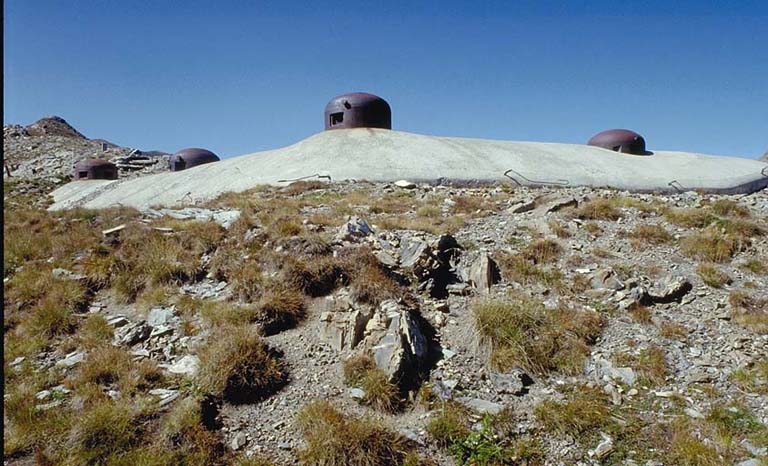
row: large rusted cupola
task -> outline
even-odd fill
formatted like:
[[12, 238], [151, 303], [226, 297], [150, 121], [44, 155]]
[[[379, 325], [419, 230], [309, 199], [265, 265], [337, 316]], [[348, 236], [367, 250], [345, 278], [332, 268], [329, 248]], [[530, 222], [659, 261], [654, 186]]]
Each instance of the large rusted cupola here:
[[650, 155], [646, 150], [646, 143], [644, 138], [639, 134], [633, 131], [625, 129], [611, 129], [599, 133], [594, 136], [588, 141], [588, 145], [600, 147], [622, 153], [637, 155]]
[[75, 180], [93, 180], [97, 179], [114, 180], [118, 178], [118, 170], [116, 165], [105, 160], [92, 158], [79, 161], [74, 166], [74, 171], [73, 176]]
[[335, 97], [328, 103], [325, 109], [325, 129], [376, 128], [391, 129], [391, 109], [388, 103], [380, 97], [368, 93], [356, 92]]
[[187, 148], [179, 151], [170, 157], [169, 162], [169, 167], [171, 171], [178, 171], [194, 167], [200, 165], [219, 161], [220, 159], [217, 155], [207, 149], [197, 148]]

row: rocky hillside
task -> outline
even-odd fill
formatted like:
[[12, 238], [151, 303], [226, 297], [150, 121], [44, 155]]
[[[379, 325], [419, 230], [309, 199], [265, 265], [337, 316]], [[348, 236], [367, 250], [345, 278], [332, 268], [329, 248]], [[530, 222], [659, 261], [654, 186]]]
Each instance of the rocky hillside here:
[[80, 160], [92, 157], [108, 159], [116, 163], [120, 170], [120, 177], [133, 176], [167, 170], [167, 154], [158, 151], [144, 152], [131, 148], [121, 147], [101, 139], [89, 139], [57, 115], [43, 118], [28, 126], [14, 125], [4, 126], [3, 146], [4, 158], [4, 179], [33, 179], [54, 184], [60, 184], [71, 179], [73, 164]]
[[4, 223], [4, 443], [6, 464], [49, 464], [426, 465], [593, 464], [632, 465], [762, 465], [768, 453], [768, 194], [764, 191], [745, 196], [703, 195], [691, 192], [663, 196], [588, 189], [524, 189], [506, 185], [471, 188], [398, 184], [297, 182], [289, 186], [224, 195], [206, 205], [169, 209], [46, 212], [33, 206], [31, 198], [6, 195]]

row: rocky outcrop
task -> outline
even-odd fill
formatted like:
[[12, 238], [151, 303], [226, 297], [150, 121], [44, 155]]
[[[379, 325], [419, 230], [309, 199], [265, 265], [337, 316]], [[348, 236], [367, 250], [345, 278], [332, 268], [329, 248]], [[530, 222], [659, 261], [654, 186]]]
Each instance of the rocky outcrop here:
[[372, 354], [377, 366], [388, 375], [391, 382], [402, 385], [410, 383], [427, 367], [430, 351], [430, 337], [432, 330], [416, 309], [410, 308], [403, 303], [393, 300], [386, 300], [375, 308], [354, 303], [346, 290], [342, 290], [327, 298], [323, 304], [325, 310], [321, 312], [321, 336], [339, 352], [358, 351], [368, 352]]

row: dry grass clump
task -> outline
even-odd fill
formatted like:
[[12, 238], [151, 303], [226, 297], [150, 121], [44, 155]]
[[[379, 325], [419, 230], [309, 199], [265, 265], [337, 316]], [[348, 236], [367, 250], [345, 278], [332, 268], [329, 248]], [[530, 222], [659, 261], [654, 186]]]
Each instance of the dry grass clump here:
[[199, 304], [199, 311], [202, 318], [212, 326], [217, 327], [231, 325], [245, 325], [253, 323], [257, 321], [260, 315], [257, 305], [240, 305], [228, 302], [207, 300]]
[[311, 181], [300, 180], [291, 183], [286, 187], [281, 190], [284, 193], [291, 196], [294, 196], [308, 192], [327, 188], [329, 186], [328, 183], [317, 181]]
[[701, 208], [678, 209], [672, 208], [666, 210], [664, 213], [665, 218], [671, 223], [688, 228], [703, 228], [708, 226], [718, 218], [709, 211]]
[[534, 407], [534, 415], [538, 422], [542, 424], [545, 430], [563, 435], [571, 435], [579, 437], [604, 427], [611, 421], [610, 416], [609, 401], [604, 393], [598, 389], [592, 389], [585, 387], [576, 387], [568, 396], [566, 400], [562, 401], [545, 400]]
[[404, 215], [388, 215], [375, 218], [375, 225], [382, 230], [405, 230], [422, 231], [436, 235], [443, 234], [450, 234], [454, 233], [463, 227], [466, 223], [466, 217], [462, 215], [432, 218], [433, 217], [411, 217]]
[[746, 406], [735, 404], [730, 404], [718, 403], [713, 406], [705, 418], [707, 422], [713, 426], [717, 432], [717, 436], [723, 443], [728, 444], [736, 442], [746, 437], [758, 442], [756, 443], [765, 445], [768, 440], [768, 427], [760, 422], [749, 410]]
[[378, 410], [386, 412], [394, 412], [399, 405], [398, 389], [394, 384], [390, 382], [389, 378], [382, 370], [378, 368], [372, 356], [366, 353], [362, 353], [353, 356], [346, 360], [343, 368], [345, 383], [349, 386], [361, 388], [365, 393], [362, 402]]
[[704, 283], [709, 286], [715, 288], [720, 288], [733, 282], [727, 274], [711, 264], [700, 264], [697, 269], [697, 273]]
[[388, 429], [375, 420], [350, 416], [338, 410], [327, 401], [316, 401], [305, 406], [298, 415], [298, 425], [304, 437], [306, 445], [299, 453], [300, 462], [309, 466], [358, 466], [420, 464], [414, 450], [403, 436]]
[[466, 407], [456, 402], [447, 402], [442, 407], [437, 415], [430, 420], [425, 429], [438, 445], [443, 447], [447, 447], [467, 437], [471, 431], [469, 426], [470, 420], [470, 412]]
[[536, 265], [531, 261], [521, 255], [517, 255], [506, 253], [500, 253], [494, 257], [500, 268], [502, 277], [509, 281], [517, 282], [524, 285], [537, 284], [558, 289], [562, 288], [563, 275], [558, 269], [551, 267], [541, 267]]
[[759, 334], [768, 334], [768, 298], [757, 298], [742, 290], [733, 290], [729, 296], [729, 302], [732, 308], [732, 314], [734, 321], [747, 328]]
[[388, 299], [396, 299], [402, 296], [405, 291], [395, 280], [390, 272], [367, 247], [362, 247], [342, 256], [345, 273], [350, 282], [350, 294], [358, 302], [376, 305]]
[[555, 241], [547, 239], [543, 239], [534, 242], [527, 246], [522, 252], [522, 256], [536, 264], [550, 263], [559, 258], [563, 251], [562, 247]]
[[472, 195], [461, 195], [452, 197], [453, 204], [451, 210], [454, 214], [481, 215], [491, 213], [499, 210], [499, 206], [493, 202], [490, 198]]
[[768, 274], [768, 261], [767, 257], [762, 259], [748, 259], [738, 267], [741, 269], [750, 272], [756, 275], [763, 275]]
[[296, 326], [306, 315], [306, 308], [305, 297], [299, 292], [289, 288], [275, 287], [267, 290], [260, 300], [257, 307], [258, 311], [258, 319], [262, 321], [262, 328], [266, 335], [271, 335], [283, 330]]
[[84, 465], [99, 464], [104, 464], [108, 458], [129, 450], [139, 442], [141, 434], [139, 420], [137, 414], [129, 403], [125, 401], [101, 401], [80, 415], [71, 432], [67, 443], [68, 457], [68, 464], [80, 464]]
[[107, 322], [105, 318], [94, 313], [87, 318], [79, 330], [78, 336], [83, 346], [89, 349], [110, 343], [113, 337], [114, 331], [112, 327]]
[[637, 305], [632, 307], [629, 312], [631, 316], [636, 322], [644, 324], [650, 324], [652, 321], [652, 311], [646, 307], [642, 305]]
[[[69, 430], [72, 420], [72, 412], [65, 407], [47, 410], [37, 410], [35, 406], [41, 402], [34, 396], [43, 386], [30, 380], [24, 380], [5, 385], [4, 392], [4, 451], [5, 458], [57, 443], [58, 439]], [[6, 372], [6, 383], [8, 379], [8, 372]]]
[[287, 380], [287, 373], [278, 353], [268, 347], [255, 330], [247, 327], [222, 327], [212, 335], [200, 355], [200, 371], [198, 377], [199, 385], [204, 392], [219, 395], [232, 402], [241, 403], [257, 401], [267, 397], [282, 387]]
[[472, 309], [475, 329], [482, 343], [488, 345], [491, 350], [490, 363], [501, 370], [519, 367], [538, 374], [545, 374], [552, 371], [574, 374], [581, 372], [583, 361], [589, 353], [589, 344], [593, 344], [601, 331], [604, 320], [594, 311], [574, 311], [564, 308], [548, 311], [539, 303], [522, 295], [509, 302], [487, 301], [475, 304]]
[[672, 235], [662, 226], [657, 224], [643, 224], [637, 226], [634, 230], [629, 233], [629, 237], [635, 240], [638, 247], [646, 244], [651, 244], [658, 245], [667, 243], [673, 239]]
[[750, 211], [745, 207], [732, 200], [726, 199], [721, 199], [714, 202], [711, 206], [712, 212], [720, 216], [747, 218], [751, 217]]
[[535, 241], [527, 246], [520, 254], [512, 254], [504, 252], [498, 254], [495, 258], [500, 268], [502, 276], [509, 281], [515, 281], [522, 284], [540, 283], [545, 286], [561, 288], [563, 276], [561, 272], [553, 267], [542, 267], [541, 265], [554, 262], [562, 253], [562, 247], [556, 241], [545, 239]]
[[683, 466], [719, 466], [724, 464], [720, 456], [714, 446], [702, 442], [687, 423], [681, 420], [673, 423], [669, 428], [662, 440], [669, 439], [665, 449], [668, 461], [672, 464]]
[[647, 386], [657, 386], [662, 385], [665, 381], [666, 377], [669, 373], [669, 369], [665, 359], [665, 354], [662, 348], [655, 346], [651, 346], [642, 350], [636, 355], [632, 355], [625, 353], [620, 354], [616, 356], [617, 364], [624, 365], [631, 367], [638, 372], [640, 384]]
[[572, 235], [570, 231], [567, 226], [556, 220], [554, 219], [547, 222], [548, 228], [559, 238], [563, 239], [570, 238]]
[[740, 250], [744, 247], [742, 241], [733, 235], [727, 233], [723, 233], [720, 229], [714, 228], [709, 228], [702, 231], [694, 233], [683, 239], [681, 246], [681, 252], [686, 255], [712, 262], [721, 263], [729, 260]]
[[416, 211], [416, 216], [421, 217], [434, 218], [438, 218], [442, 216], [442, 211], [440, 207], [435, 205], [426, 205], [419, 207]]
[[583, 220], [598, 220], [613, 221], [618, 220], [622, 216], [620, 211], [616, 207], [612, 199], [600, 197], [589, 201], [582, 204], [576, 209], [575, 214], [576, 217]]
[[187, 246], [174, 235], [167, 235], [157, 231], [137, 228], [127, 228], [123, 233], [119, 247], [113, 252], [115, 261], [114, 272], [111, 279], [112, 287], [118, 297], [128, 302], [133, 302], [140, 293], [148, 288], [170, 284], [177, 284], [194, 277], [202, 271], [200, 260], [201, 252]]
[[337, 287], [346, 281], [343, 265], [339, 259], [329, 256], [321, 256], [312, 258], [302, 257], [292, 258], [288, 259], [283, 269], [283, 274], [285, 282], [291, 286], [296, 288], [311, 296], [315, 297], [327, 295]]
[[92, 384], [117, 387], [126, 396], [145, 391], [158, 385], [163, 379], [162, 372], [149, 360], [134, 362], [131, 355], [123, 349], [109, 345], [102, 345], [91, 351], [81, 365], [76, 377], [73, 381], [76, 385]]
[[602, 228], [596, 223], [594, 222], [588, 222], [583, 225], [584, 229], [589, 233], [593, 235], [597, 235], [603, 232]]
[[757, 362], [753, 367], [745, 368], [739, 368], [733, 371], [730, 376], [731, 380], [743, 390], [748, 393], [756, 393], [764, 395], [768, 395], [768, 360]]
[[228, 272], [225, 278], [229, 279], [233, 292], [240, 301], [247, 302], [254, 302], [260, 298], [262, 294], [265, 280], [261, 266], [256, 259], [250, 258], [239, 262], [238, 268]]
[[666, 321], [661, 324], [659, 329], [660, 333], [664, 338], [680, 340], [684, 339], [689, 333], [688, 329], [682, 325], [670, 321]]
[[199, 399], [190, 397], [177, 401], [171, 410], [160, 419], [158, 442], [149, 450], [157, 454], [169, 456], [160, 464], [214, 464], [219, 463], [224, 451], [223, 445], [215, 432], [205, 427], [202, 417], [202, 412]]

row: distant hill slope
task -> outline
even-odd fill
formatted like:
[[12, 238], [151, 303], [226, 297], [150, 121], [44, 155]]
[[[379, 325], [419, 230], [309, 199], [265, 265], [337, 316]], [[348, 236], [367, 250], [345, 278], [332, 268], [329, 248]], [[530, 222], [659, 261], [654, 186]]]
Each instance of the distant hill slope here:
[[71, 177], [72, 167], [77, 161], [91, 157], [103, 158], [115, 162], [120, 169], [120, 177], [139, 175], [166, 171], [168, 154], [158, 151], [144, 152], [131, 148], [119, 146], [103, 139], [89, 139], [59, 116], [47, 116], [27, 126], [15, 124], [4, 126], [3, 146], [4, 178], [37, 178], [57, 184], [66, 181]]

